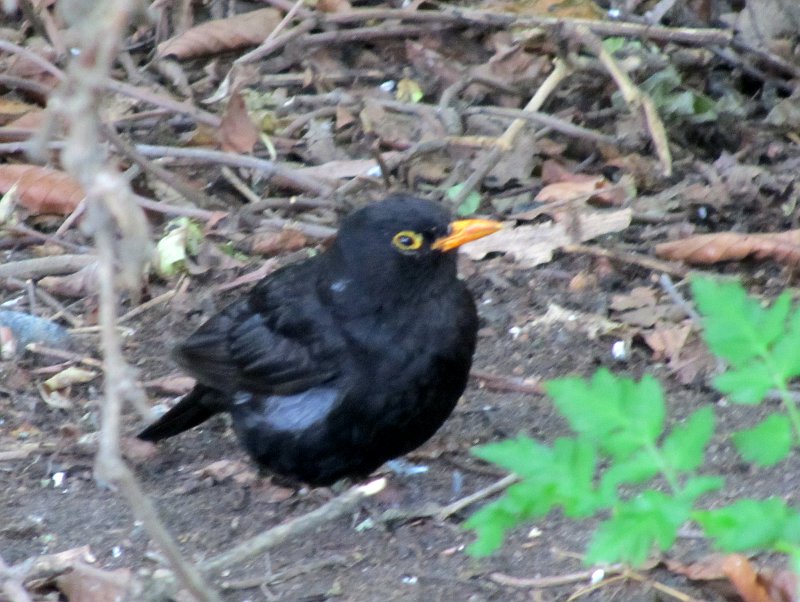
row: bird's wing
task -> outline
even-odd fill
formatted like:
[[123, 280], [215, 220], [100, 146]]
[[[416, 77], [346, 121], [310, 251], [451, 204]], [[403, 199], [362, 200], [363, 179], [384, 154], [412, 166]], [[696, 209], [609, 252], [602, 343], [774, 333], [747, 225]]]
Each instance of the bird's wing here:
[[176, 362], [200, 382], [215, 389], [228, 392], [247, 391], [255, 393], [284, 395], [296, 393], [328, 381], [336, 376], [335, 364], [330, 355], [319, 350], [326, 346], [305, 328], [293, 324], [292, 318], [286, 318], [276, 325], [275, 316], [255, 310], [249, 300], [242, 300], [228, 307], [205, 323], [192, 335], [175, 349]]

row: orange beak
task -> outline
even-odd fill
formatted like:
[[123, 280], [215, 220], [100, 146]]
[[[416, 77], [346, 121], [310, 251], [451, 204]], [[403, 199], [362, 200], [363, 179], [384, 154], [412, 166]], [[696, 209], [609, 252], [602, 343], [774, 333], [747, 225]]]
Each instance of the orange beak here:
[[435, 240], [431, 246], [434, 249], [445, 252], [455, 249], [466, 243], [486, 236], [499, 230], [503, 227], [502, 223], [493, 220], [479, 219], [468, 219], [451, 222], [448, 234]]

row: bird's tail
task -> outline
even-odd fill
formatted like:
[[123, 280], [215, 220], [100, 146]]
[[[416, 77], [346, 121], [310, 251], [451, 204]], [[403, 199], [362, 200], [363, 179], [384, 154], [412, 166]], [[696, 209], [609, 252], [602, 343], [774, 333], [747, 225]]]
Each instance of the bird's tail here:
[[173, 407], [157, 420], [140, 432], [137, 436], [140, 440], [155, 442], [176, 435], [200, 424], [222, 410], [219, 403], [219, 392], [202, 385], [197, 385]]

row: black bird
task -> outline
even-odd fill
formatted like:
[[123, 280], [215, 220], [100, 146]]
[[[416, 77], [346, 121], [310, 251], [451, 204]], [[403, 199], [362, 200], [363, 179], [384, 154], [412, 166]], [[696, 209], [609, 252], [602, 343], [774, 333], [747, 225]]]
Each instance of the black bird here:
[[498, 222], [476, 219], [451, 221], [446, 210], [434, 202], [408, 197], [394, 197], [367, 206], [345, 218], [330, 249], [312, 258], [283, 268], [262, 279], [245, 298], [236, 301], [206, 322], [174, 351], [177, 363], [199, 382], [179, 403], [138, 435], [141, 440], [156, 441], [178, 434], [223, 411], [230, 413], [239, 441], [255, 461], [275, 474], [314, 485], [328, 485], [343, 477], [363, 478], [385, 462], [419, 447], [433, 435], [450, 414], [465, 388], [476, 342], [478, 323], [475, 304], [465, 285], [457, 277], [455, 248], [500, 229]]

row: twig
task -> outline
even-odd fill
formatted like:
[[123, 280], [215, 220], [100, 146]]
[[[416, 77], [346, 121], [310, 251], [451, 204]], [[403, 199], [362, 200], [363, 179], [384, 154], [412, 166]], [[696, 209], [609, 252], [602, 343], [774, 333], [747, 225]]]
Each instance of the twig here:
[[519, 119], [532, 122], [540, 126], [546, 127], [571, 137], [586, 139], [592, 141], [615, 146], [619, 144], [618, 139], [584, 127], [573, 124], [549, 114], [523, 109], [514, 109], [491, 106], [481, 106], [466, 109], [464, 113], [468, 115], [473, 114], [482, 114]]
[[218, 571], [232, 566], [258, 555], [291, 537], [296, 537], [301, 534], [338, 518], [352, 511], [364, 498], [374, 495], [383, 490], [386, 484], [386, 478], [381, 478], [366, 484], [353, 487], [313, 511], [267, 530], [258, 535], [247, 540], [227, 551], [211, 558], [200, 564], [200, 568], [204, 571]]
[[539, 381], [535, 379], [526, 379], [495, 374], [480, 370], [472, 369], [469, 376], [483, 383], [486, 388], [494, 391], [526, 393], [535, 394], [543, 394], [544, 392]]
[[662, 165], [663, 175], [668, 177], [672, 172], [672, 159], [665, 128], [658, 114], [655, 104], [650, 96], [639, 89], [619, 66], [616, 61], [603, 45], [601, 40], [584, 25], [566, 30], [573, 34], [583, 45], [597, 56], [615, 82], [628, 106], [635, 115], [641, 107], [646, 124], [660, 161]]
[[503, 491], [515, 483], [519, 480], [519, 476], [515, 474], [509, 474], [492, 484], [441, 508], [436, 514], [437, 520], [444, 520], [457, 513], [476, 502]]
[[9, 263], [0, 264], [0, 278], [9, 278], [13, 277], [21, 279], [36, 278], [51, 275], [72, 273], [93, 263], [98, 259], [95, 255], [61, 255], [27, 259]]
[[705, 47], [714, 44], [726, 46], [734, 39], [734, 33], [729, 30], [710, 28], [677, 28], [635, 23], [529, 15], [507, 12], [472, 10], [439, 3], [440, 10], [384, 9], [354, 9], [343, 12], [325, 15], [320, 24], [349, 24], [367, 21], [398, 20], [409, 22], [445, 23], [451, 22], [474, 26], [495, 27], [507, 27], [556, 30], [566, 25], [587, 27], [598, 36], [617, 36], [649, 39], [664, 42], [672, 42]]
[[93, 358], [84, 356], [70, 351], [50, 347], [37, 343], [31, 343], [26, 346], [26, 350], [32, 353], [40, 355], [55, 357], [62, 360], [79, 363], [95, 368], [103, 368], [102, 362]]
[[144, 156], [162, 156], [193, 160], [198, 163], [207, 163], [228, 165], [242, 168], [253, 169], [261, 173], [267, 178], [276, 177], [303, 191], [322, 196], [329, 196], [332, 192], [331, 188], [315, 179], [304, 175], [291, 168], [272, 161], [249, 156], [205, 149], [162, 146], [140, 144], [135, 147]]
[[619, 252], [594, 246], [577, 244], [563, 246], [562, 251], [569, 253], [583, 253], [631, 264], [639, 266], [654, 271], [667, 273], [675, 277], [684, 278], [688, 273], [687, 269], [679, 265], [662, 261], [646, 256], [633, 253], [629, 253]]
[[194, 207], [181, 207], [168, 204], [160, 201], [156, 201], [139, 195], [133, 195], [133, 197], [139, 207], [146, 210], [168, 215], [192, 217], [206, 221], [216, 220], [227, 215], [227, 212], [217, 211], [211, 211]]
[[180, 291], [177, 289], [173, 289], [137, 306], [129, 311], [118, 319], [118, 323], [123, 323], [160, 304], [168, 301]]
[[[104, 380], [105, 398], [101, 410], [99, 445], [95, 460], [95, 478], [99, 481], [117, 485], [137, 517], [168, 558], [184, 586], [200, 601], [220, 602], [219, 596], [207, 585], [198, 571], [183, 559], [176, 545], [160, 521], [151, 501], [144, 494], [135, 477], [122, 459], [119, 442], [122, 406], [125, 401], [144, 406], [144, 393], [136, 382], [133, 372], [124, 359], [117, 333], [117, 298], [114, 281], [119, 281], [135, 293], [139, 290], [143, 268], [149, 256], [150, 244], [147, 223], [143, 212], [133, 201], [127, 180], [112, 167], [100, 142], [100, 126], [98, 100], [118, 51], [118, 46], [135, 10], [136, 0], [113, 0], [77, 23], [76, 35], [84, 44], [77, 60], [71, 61], [68, 78], [51, 101], [51, 120], [61, 117], [69, 125], [61, 160], [66, 170], [80, 183], [86, 193], [87, 213], [84, 224], [93, 235], [98, 253], [99, 321], [104, 360]], [[47, 141], [44, 133], [41, 142]]]
[[659, 278], [659, 283], [675, 305], [682, 309], [691, 320], [696, 328], [702, 329], [702, 318], [694, 308], [680, 293], [675, 286], [668, 274], [664, 273]]
[[406, 509], [388, 509], [381, 514], [379, 520], [384, 523], [394, 523], [423, 518], [434, 518], [442, 522], [467, 507], [479, 501], [504, 490], [519, 480], [517, 475], [509, 474], [492, 484], [471, 494], [444, 506], [436, 504], [427, 504], [421, 507]]
[[[496, 583], [506, 586], [520, 588], [541, 588], [556, 587], [589, 580], [592, 578], [595, 569], [561, 575], [544, 577], [530, 578], [521, 578], [497, 572], [491, 574], [490, 579]], [[625, 569], [622, 565], [612, 565], [603, 569], [607, 575], [622, 573]]]
[[243, 64], [260, 60], [279, 49], [284, 47], [290, 42], [315, 28], [318, 24], [316, 18], [308, 18], [288, 31], [278, 35], [279, 30], [282, 29], [281, 25], [291, 20], [294, 16], [293, 11], [302, 4], [302, 0], [298, 0], [286, 15], [279, 25], [265, 40], [260, 46], [236, 59], [233, 64]]

